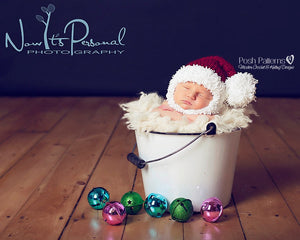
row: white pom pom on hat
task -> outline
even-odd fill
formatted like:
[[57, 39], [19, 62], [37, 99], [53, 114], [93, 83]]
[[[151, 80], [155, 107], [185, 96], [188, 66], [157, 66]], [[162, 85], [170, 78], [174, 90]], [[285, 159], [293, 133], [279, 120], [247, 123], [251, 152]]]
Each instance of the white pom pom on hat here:
[[[237, 73], [232, 65], [223, 58], [218, 56], [210, 56], [208, 57], [204, 57], [191, 62], [184, 66], [183, 66], [175, 73], [170, 81], [166, 97], [169, 105], [177, 111], [186, 114], [217, 114], [225, 102], [232, 107], [237, 108], [246, 107], [251, 101], [255, 100], [256, 84], [259, 82], [249, 73]], [[175, 102], [173, 97], [177, 84], [182, 82], [193, 82], [203, 86], [212, 92], [213, 98], [208, 106], [201, 109], [190, 109], [186, 110], [182, 108], [177, 104]]]
[[227, 96], [226, 100], [229, 105], [235, 108], [240, 108], [245, 107], [251, 102], [256, 99], [255, 98], [256, 87], [255, 85], [259, 82], [249, 73], [238, 73], [228, 78], [225, 83]]

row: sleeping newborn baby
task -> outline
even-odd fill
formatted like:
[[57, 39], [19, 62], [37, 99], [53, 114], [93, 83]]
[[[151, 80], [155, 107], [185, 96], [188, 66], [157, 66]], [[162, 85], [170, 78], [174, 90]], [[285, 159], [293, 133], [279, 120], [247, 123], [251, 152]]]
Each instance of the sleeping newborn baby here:
[[171, 118], [171, 120], [180, 120], [185, 116], [191, 123], [199, 117], [197, 116], [206, 115], [210, 120], [214, 118], [214, 115], [219, 114], [224, 104], [234, 108], [239, 108], [244, 107], [254, 100], [257, 80], [249, 73], [236, 73], [234, 67], [223, 58], [216, 56], [201, 58], [181, 67], [172, 78], [169, 84], [167, 95], [167, 99], [158, 107], [152, 110], [159, 112], [162, 117], [167, 116]]
[[210, 56], [201, 58], [184, 65], [171, 77], [167, 91], [165, 100], [156, 93], [152, 93], [148, 94], [142, 93], [139, 99], [131, 102], [120, 105], [125, 112], [123, 119], [127, 119], [128, 128], [140, 132], [148, 132], [153, 131], [164, 132], [197, 133], [206, 130], [206, 125], [211, 121], [216, 124], [218, 133], [229, 132], [235, 129], [247, 127], [251, 120], [249, 116], [256, 113], [248, 104], [255, 99], [255, 95], [257, 80], [249, 73], [237, 73], [231, 64], [221, 57], [215, 56]]
[[[212, 93], [202, 85], [196, 83], [190, 82], [184, 82], [178, 84], [174, 92], [174, 102], [184, 110], [194, 110], [201, 109], [208, 106], [213, 97]], [[154, 109], [154, 111], [158, 111], [162, 117], [165, 116], [169, 116], [173, 120], [179, 120], [183, 117], [183, 113], [177, 111], [168, 104], [168, 101], [164, 101], [160, 107]], [[190, 121], [194, 121], [198, 116], [198, 114], [186, 114], [187, 119]], [[206, 115], [211, 119], [213, 118], [213, 115]]]

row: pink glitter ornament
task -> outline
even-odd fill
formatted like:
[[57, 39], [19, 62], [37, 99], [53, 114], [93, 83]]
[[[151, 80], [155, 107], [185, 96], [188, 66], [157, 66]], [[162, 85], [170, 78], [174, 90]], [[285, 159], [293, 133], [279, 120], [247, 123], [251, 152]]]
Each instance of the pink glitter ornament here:
[[207, 199], [202, 203], [201, 209], [201, 213], [204, 220], [208, 222], [216, 222], [221, 216], [223, 212], [223, 207], [222, 203], [218, 198], [214, 197]]
[[111, 202], [108, 202], [103, 209], [102, 214], [104, 221], [111, 225], [117, 225], [122, 223], [126, 216], [126, 210], [124, 206], [119, 202], [115, 201]]

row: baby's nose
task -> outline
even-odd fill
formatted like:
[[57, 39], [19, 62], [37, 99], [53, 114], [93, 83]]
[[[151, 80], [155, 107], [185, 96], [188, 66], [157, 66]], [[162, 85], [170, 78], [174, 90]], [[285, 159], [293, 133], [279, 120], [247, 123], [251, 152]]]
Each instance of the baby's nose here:
[[190, 91], [188, 95], [188, 97], [192, 99], [193, 100], [195, 100], [197, 96], [197, 93], [194, 91]]

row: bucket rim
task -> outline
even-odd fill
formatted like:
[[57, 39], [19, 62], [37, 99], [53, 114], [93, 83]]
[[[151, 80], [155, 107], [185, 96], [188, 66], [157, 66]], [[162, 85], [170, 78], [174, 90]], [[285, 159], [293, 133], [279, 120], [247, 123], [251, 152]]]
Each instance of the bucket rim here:
[[[166, 132], [154, 131], [150, 131], [149, 133], [161, 135], [169, 135], [182, 136], [180, 135], [187, 136], [194, 136], [202, 134], [201, 132], [195, 133], [184, 133], [170, 132]], [[237, 129], [233, 129], [231, 132], [225, 133], [216, 134], [216, 135], [229, 134], [233, 132], [239, 131], [242, 129], [240, 128], [235, 128]]]

